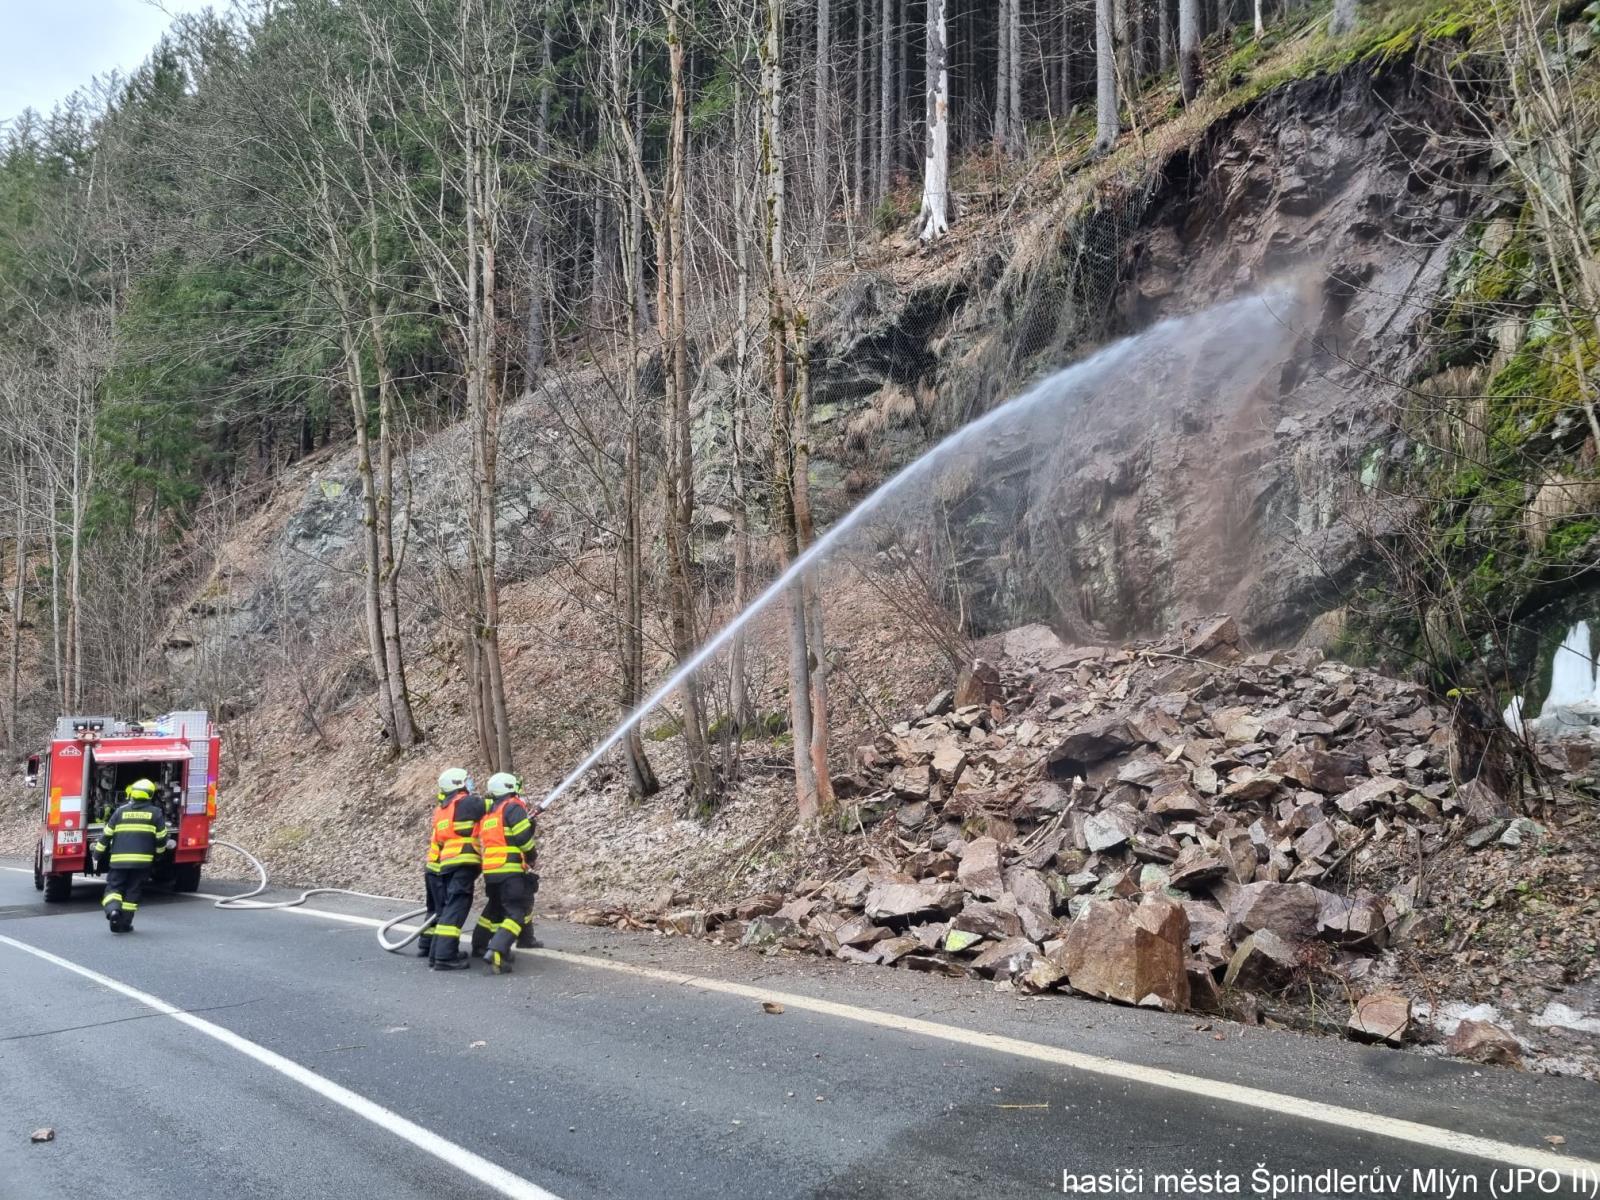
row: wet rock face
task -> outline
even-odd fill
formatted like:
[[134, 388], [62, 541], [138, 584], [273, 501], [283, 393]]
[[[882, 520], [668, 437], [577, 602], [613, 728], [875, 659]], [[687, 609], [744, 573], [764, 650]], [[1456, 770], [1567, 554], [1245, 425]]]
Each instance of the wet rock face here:
[[1406, 375], [1409, 324], [1435, 293], [1463, 218], [1464, 184], [1480, 165], [1458, 158], [1446, 139], [1396, 142], [1396, 128], [1448, 128], [1452, 119], [1431, 87], [1404, 68], [1375, 79], [1365, 69], [1290, 85], [1216, 124], [1202, 142], [1168, 160], [1151, 195], [1125, 198], [1118, 221], [1075, 217], [1057, 231], [1059, 261], [1048, 260], [1038, 274], [1071, 278], [1087, 251], [1110, 260], [1108, 292], [1058, 294], [1012, 264], [977, 264], [959, 290], [942, 280], [900, 295], [880, 282], [855, 281], [818, 326], [813, 378], [838, 415], [818, 431], [817, 456], [837, 464], [835, 475], [877, 476], [1091, 347], [1278, 282], [1305, 298], [1303, 312], [1281, 299], [1282, 345], [1250, 372], [1215, 373], [1209, 366], [1227, 339], [1118, 369], [1035, 438], [992, 441], [961, 478], [940, 488], [969, 611], [980, 629], [1000, 629], [1043, 616], [1081, 640], [1148, 635], [1196, 612], [1223, 609], [1237, 613], [1247, 637], [1293, 639], [1320, 610], [1329, 580], [1355, 568], [1359, 540], [1338, 518], [1358, 468], [1349, 449], [1377, 432], [1387, 379]]

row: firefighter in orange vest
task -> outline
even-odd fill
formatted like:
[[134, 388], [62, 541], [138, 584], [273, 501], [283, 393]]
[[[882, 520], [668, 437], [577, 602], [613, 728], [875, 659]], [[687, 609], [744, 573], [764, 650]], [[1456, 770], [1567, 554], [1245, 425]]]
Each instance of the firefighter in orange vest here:
[[452, 768], [442, 773], [438, 782], [438, 805], [434, 813], [428, 856], [426, 880], [432, 923], [424, 929], [425, 949], [431, 970], [461, 970], [470, 966], [467, 955], [460, 951], [461, 927], [469, 913], [480, 868], [480, 856], [472, 834], [487, 808], [483, 799], [473, 793], [472, 779], [464, 769]]
[[[496, 974], [511, 972], [514, 947], [530, 928], [534, 898], [540, 881], [533, 869], [536, 864], [536, 833], [532, 815], [520, 796], [521, 783], [515, 775], [501, 772], [491, 777], [486, 787], [488, 810], [478, 824], [474, 835], [481, 857], [487, 899], [482, 918], [473, 932], [473, 954], [484, 956]], [[524, 945], [540, 945], [530, 932]]]

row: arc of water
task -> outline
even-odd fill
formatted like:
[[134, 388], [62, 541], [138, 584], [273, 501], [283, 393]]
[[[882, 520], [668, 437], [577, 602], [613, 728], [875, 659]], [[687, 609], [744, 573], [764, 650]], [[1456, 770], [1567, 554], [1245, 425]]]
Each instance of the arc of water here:
[[[1196, 318], [1192, 316], [1169, 319], [1136, 336], [1124, 340], [1054, 374], [953, 433], [884, 482], [802, 554], [761, 593], [634, 708], [538, 805], [541, 811], [553, 804], [666, 698], [732, 640], [736, 633], [765, 609], [888, 500], [954, 450], [1006, 420], [1031, 407], [1041, 396], [1061, 392], [1078, 379], [1112, 368], [1134, 354], [1142, 342], [1160, 337]], [[1273, 303], [1287, 304], [1294, 299], [1293, 288], [1284, 286], [1218, 306], [1208, 312], [1226, 326], [1228, 315], [1253, 307], [1274, 313]]]

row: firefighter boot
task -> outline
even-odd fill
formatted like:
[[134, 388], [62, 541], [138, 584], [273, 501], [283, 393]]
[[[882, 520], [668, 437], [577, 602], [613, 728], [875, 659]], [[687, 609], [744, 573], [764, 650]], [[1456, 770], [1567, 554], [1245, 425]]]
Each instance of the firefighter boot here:
[[120, 893], [109, 891], [103, 896], [102, 902], [104, 914], [112, 931], [118, 933], [122, 914], [123, 898]]
[[459, 950], [460, 931], [458, 927], [443, 925], [436, 925], [432, 945], [432, 955], [429, 966], [431, 970], [462, 970], [470, 966], [468, 956]]
[[517, 949], [536, 949], [543, 948], [543, 942], [537, 938], [531, 925], [525, 925], [515, 944]]

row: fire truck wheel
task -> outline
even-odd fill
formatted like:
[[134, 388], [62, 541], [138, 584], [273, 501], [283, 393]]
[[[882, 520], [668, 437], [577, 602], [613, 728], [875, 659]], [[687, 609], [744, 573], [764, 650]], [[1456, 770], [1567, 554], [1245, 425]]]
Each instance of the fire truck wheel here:
[[202, 864], [196, 863], [176, 864], [173, 869], [173, 891], [181, 893], [192, 893], [198, 891], [201, 882]]
[[33, 874], [34, 887], [38, 891], [43, 891], [45, 884], [43, 870], [43, 851], [42, 842], [36, 846], [36, 853]]
[[44, 898], [46, 902], [56, 903], [68, 901], [71, 897], [72, 877], [70, 873], [48, 874], [44, 879]]

